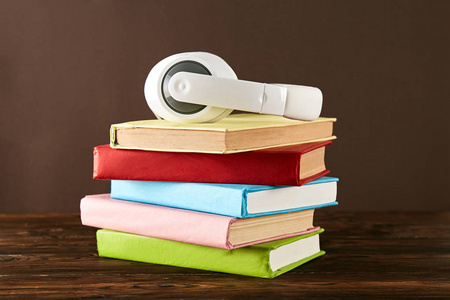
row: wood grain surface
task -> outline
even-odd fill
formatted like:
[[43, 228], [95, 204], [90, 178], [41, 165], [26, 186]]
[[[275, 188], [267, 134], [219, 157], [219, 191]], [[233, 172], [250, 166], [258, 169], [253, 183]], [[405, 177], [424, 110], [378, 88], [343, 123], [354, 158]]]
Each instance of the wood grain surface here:
[[328, 254], [274, 279], [263, 279], [175, 267], [101, 258], [96, 254], [95, 228], [81, 226], [79, 214], [7, 215], [0, 215], [0, 299], [28, 299], [95, 298], [111, 297], [124, 298], [243, 298], [342, 298], [349, 299], [372, 298], [441, 298], [450, 297], [450, 212], [434, 213], [373, 213], [346, 213], [319, 209], [314, 222], [327, 230], [321, 236], [321, 246]]

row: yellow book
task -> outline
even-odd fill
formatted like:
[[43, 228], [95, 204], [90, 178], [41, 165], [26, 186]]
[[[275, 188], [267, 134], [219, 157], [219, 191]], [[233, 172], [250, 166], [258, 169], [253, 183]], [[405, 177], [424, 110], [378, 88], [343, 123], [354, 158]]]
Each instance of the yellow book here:
[[110, 132], [110, 144], [113, 148], [179, 152], [220, 153], [234, 153], [299, 144], [336, 139], [333, 133], [333, 124], [337, 118], [319, 118], [314, 121], [301, 121], [289, 119], [280, 116], [256, 114], [234, 114], [214, 123], [182, 124], [173, 123], [165, 120], [148, 120], [128, 122], [119, 124], [112, 124]]

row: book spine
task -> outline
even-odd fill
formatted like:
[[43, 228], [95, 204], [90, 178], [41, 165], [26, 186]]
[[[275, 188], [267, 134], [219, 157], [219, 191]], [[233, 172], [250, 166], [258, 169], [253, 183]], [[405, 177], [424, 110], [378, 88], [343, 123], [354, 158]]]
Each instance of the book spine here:
[[228, 249], [227, 238], [230, 224], [234, 218], [166, 207], [113, 199], [107, 194], [97, 195], [87, 196], [81, 200], [80, 208], [81, 210], [81, 218], [83, 225], [120, 231], [142, 235], [213, 247]]
[[111, 180], [111, 197], [117, 199], [129, 200], [139, 202], [166, 206], [209, 213], [217, 214], [234, 217], [243, 217], [243, 191], [240, 189], [232, 189], [211, 184], [201, 183], [181, 183], [167, 182], [145, 181], [119, 180]]
[[227, 250], [154, 238], [153, 238], [102, 229], [97, 231], [97, 244], [99, 256], [150, 263], [167, 265], [205, 270], [250, 276], [268, 278], [272, 277], [273, 273], [269, 264], [269, 255], [270, 249], [259, 247], [248, 247], [231, 250]]
[[252, 184], [271, 185], [283, 185], [294, 186], [299, 185], [299, 153], [288, 153], [264, 151], [256, 151], [232, 154], [179, 153], [135, 150], [119, 150], [106, 146], [99, 146], [94, 148], [94, 168], [93, 175], [94, 179], [102, 179], [160, 181], [194, 182]]

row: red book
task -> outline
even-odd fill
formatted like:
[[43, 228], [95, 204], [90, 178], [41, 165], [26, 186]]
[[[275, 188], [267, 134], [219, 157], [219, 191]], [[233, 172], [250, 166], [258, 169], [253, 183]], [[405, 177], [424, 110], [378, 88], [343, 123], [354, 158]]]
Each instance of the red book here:
[[331, 141], [312, 143], [238, 153], [230, 154], [215, 154], [153, 151], [137, 150], [114, 149], [107, 145], [98, 146], [94, 148], [94, 170], [93, 179], [163, 181], [189, 182], [224, 183], [269, 185], [299, 186], [316, 179], [329, 173], [325, 166], [325, 146], [330, 145]]

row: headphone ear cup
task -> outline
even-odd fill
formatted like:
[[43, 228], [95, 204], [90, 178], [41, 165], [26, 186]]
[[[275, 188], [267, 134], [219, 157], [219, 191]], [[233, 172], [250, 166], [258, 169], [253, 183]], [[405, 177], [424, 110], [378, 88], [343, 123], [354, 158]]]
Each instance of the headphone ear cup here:
[[147, 103], [154, 114], [159, 116], [169, 121], [181, 123], [215, 122], [225, 117], [231, 113], [233, 109], [204, 105], [192, 104], [176, 101], [170, 94], [167, 87], [168, 82], [173, 75], [181, 71], [190, 72], [220, 77], [236, 79], [238, 78], [232, 69], [224, 60], [217, 56], [206, 52], [188, 52], [172, 55], [162, 60], [155, 65], [149, 73], [144, 86], [144, 93]]
[[207, 121], [204, 122], [212, 122], [210, 123], [216, 122], [224, 118], [230, 114], [233, 110], [234, 109], [228, 109], [224, 110], [220, 115], [218, 115], [212, 119], [211, 119]]

